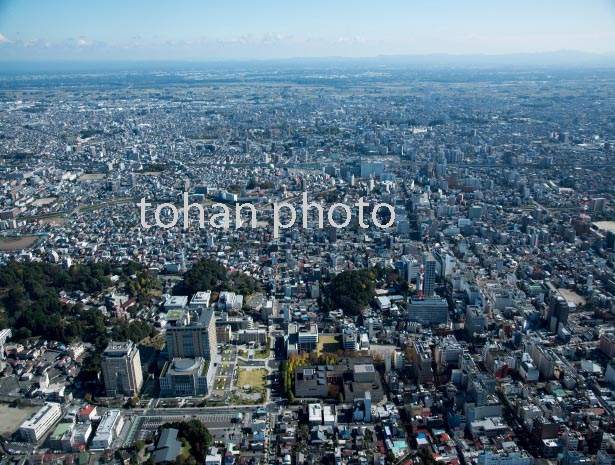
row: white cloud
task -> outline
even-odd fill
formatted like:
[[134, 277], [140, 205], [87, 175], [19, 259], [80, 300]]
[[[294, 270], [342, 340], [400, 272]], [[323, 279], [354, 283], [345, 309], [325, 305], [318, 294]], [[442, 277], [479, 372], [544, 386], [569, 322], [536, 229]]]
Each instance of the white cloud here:
[[239, 36], [224, 38], [201, 38], [200, 42], [201, 44], [234, 45], [257, 46], [279, 44], [292, 41], [293, 37], [294, 36], [286, 34], [269, 32], [262, 34], [244, 34]]
[[341, 36], [337, 38], [335, 42], [338, 44], [345, 45], [362, 45], [366, 43], [367, 41], [363, 37], [359, 36], [355, 36], [349, 37], [345, 36]]
[[12, 43], [13, 41], [7, 38], [7, 37], [0, 33], [0, 44], [5, 44]]
[[21, 45], [26, 48], [36, 47], [41, 44], [39, 39], [30, 39], [32, 40], [28, 40], [21, 42]]

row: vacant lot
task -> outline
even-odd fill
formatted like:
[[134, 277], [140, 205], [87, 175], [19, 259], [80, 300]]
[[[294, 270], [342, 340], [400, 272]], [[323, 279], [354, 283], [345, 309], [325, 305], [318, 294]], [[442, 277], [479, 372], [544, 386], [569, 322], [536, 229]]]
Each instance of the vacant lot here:
[[65, 222], [66, 220], [67, 219], [61, 216], [51, 216], [49, 217], [41, 218], [39, 221], [44, 224], [61, 224]]
[[336, 353], [341, 347], [340, 341], [335, 336], [331, 335], [327, 335], [325, 336], [321, 335], [319, 336], [317, 352], [318, 354], [329, 353]]
[[599, 228], [607, 231], [611, 231], [615, 232], [615, 221], [600, 221], [592, 223]]
[[27, 248], [31, 246], [37, 242], [39, 236], [21, 236], [17, 237], [4, 237], [0, 238], [0, 250], [5, 251], [17, 250]]
[[91, 181], [102, 180], [106, 178], [105, 174], [96, 173], [92, 174], [87, 174], [87, 173], [82, 175], [79, 179], [79, 181]]
[[55, 197], [46, 197], [48, 198], [44, 198], [38, 199], [32, 202], [32, 206], [37, 207], [41, 207], [52, 204], [58, 199]]
[[587, 302], [586, 301], [582, 296], [571, 290], [560, 288], [559, 287], [558, 291], [565, 299], [572, 302], [576, 305], [583, 305]]
[[8, 437], [18, 430], [21, 423], [32, 416], [39, 409], [36, 407], [23, 407], [13, 408], [6, 404], [0, 404], [0, 435]]

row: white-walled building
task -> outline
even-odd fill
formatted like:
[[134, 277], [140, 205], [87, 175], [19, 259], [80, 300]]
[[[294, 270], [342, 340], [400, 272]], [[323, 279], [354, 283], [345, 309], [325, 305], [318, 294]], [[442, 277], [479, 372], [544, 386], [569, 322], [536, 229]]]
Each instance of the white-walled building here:
[[195, 293], [190, 301], [189, 306], [192, 307], [209, 307], [210, 303], [211, 295], [211, 291], [203, 291]]
[[478, 456], [478, 461], [480, 465], [533, 465], [534, 461], [533, 457], [524, 451], [519, 450], [517, 446], [512, 443], [509, 450], [505, 449], [499, 450], [492, 450], [486, 449], [480, 452]]
[[120, 410], [108, 410], [103, 416], [91, 444], [90, 449], [99, 450], [109, 448], [121, 431], [124, 421]]
[[53, 426], [62, 416], [62, 410], [60, 404], [48, 402], [37, 412], [29, 419], [23, 422], [20, 427], [20, 433], [24, 441], [34, 443], [40, 440]]

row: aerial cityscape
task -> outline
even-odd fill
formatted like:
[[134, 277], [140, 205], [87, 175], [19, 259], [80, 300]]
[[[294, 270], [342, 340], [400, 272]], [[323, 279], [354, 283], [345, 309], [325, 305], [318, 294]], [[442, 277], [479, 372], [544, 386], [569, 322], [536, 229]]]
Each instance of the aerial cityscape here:
[[[360, 1], [339, 33], [364, 32], [360, 39], [340, 41], [326, 34], [331, 18], [318, 19], [326, 4], [279, 13], [280, 34], [267, 35], [268, 17], [282, 3], [264, 0], [261, 13], [238, 1], [238, 19], [223, 33], [224, 6], [183, 5], [183, 22], [158, 2], [131, 26], [127, 19], [143, 2], [118, 7], [117, 34], [111, 39], [107, 9], [70, 10], [71, 0], [54, 11], [37, 0], [38, 14], [12, 1], [0, 7], [0, 465], [257, 465], [261, 464], [410, 465], [611, 465], [615, 464], [615, 72], [615, 5], [605, 1], [603, 13], [592, 7], [558, 48], [554, 45], [576, 13], [574, 2], [544, 2], [562, 7], [557, 14], [523, 0], [513, 11], [504, 5], [494, 27], [464, 40], [460, 22], [488, 24], [479, 14], [487, 3], [471, 1], [458, 20], [443, 16], [441, 37], [425, 50], [398, 47], [406, 5], [391, 1], [386, 12]], [[410, 1], [418, 21], [438, 21], [436, 7]], [[186, 40], [200, 19], [210, 25], [208, 38]], [[160, 21], [160, 35], [146, 35], [150, 15]], [[390, 28], [370, 26], [369, 16], [390, 18]], [[546, 28], [524, 37], [523, 30], [535, 28], [540, 17]], [[415, 32], [428, 40], [430, 28], [417, 23]], [[230, 36], [244, 31], [248, 38], [237, 42]], [[351, 6], [332, 4], [331, 15]], [[442, 1], [452, 16], [458, 6]]]

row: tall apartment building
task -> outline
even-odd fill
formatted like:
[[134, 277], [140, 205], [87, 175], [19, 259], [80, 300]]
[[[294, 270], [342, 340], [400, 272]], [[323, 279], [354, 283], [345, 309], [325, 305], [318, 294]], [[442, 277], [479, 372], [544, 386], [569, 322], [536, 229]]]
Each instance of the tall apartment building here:
[[615, 335], [607, 333], [603, 333], [600, 338], [598, 347], [600, 351], [604, 353], [608, 358], [612, 359], [615, 355]]
[[475, 305], [468, 305], [466, 309], [465, 316], [465, 323], [464, 328], [467, 336], [471, 338], [475, 335], [485, 334], [485, 329], [487, 325], [487, 316], [481, 308]]
[[530, 355], [534, 363], [538, 368], [541, 375], [547, 380], [553, 379], [557, 360], [554, 352], [550, 349], [533, 342], [530, 346]]
[[425, 297], [430, 297], [434, 296], [435, 292], [435, 284], [436, 268], [437, 264], [433, 254], [427, 252], [423, 254], [424, 276], [423, 292]]
[[101, 363], [107, 396], [115, 396], [120, 394], [127, 395], [132, 395], [138, 393], [143, 383], [143, 377], [140, 356], [137, 346], [131, 341], [123, 342], [114, 342], [112, 341], [104, 351]]
[[450, 277], [456, 264], [456, 260], [453, 254], [446, 251], [440, 250], [436, 250], [432, 253], [437, 263], [437, 267], [436, 269], [437, 273], [442, 279], [446, 277]]
[[567, 325], [569, 314], [574, 312], [576, 309], [576, 305], [572, 302], [567, 301], [558, 291], [551, 291], [549, 294], [549, 307], [547, 317], [547, 322], [552, 333], [557, 333], [560, 324]]
[[483, 213], [483, 207], [480, 205], [474, 205], [469, 208], [468, 212], [468, 216], [470, 220], [480, 220]]
[[413, 349], [413, 363], [415, 375], [419, 383], [433, 382], [432, 357], [431, 349], [427, 343], [415, 341]]
[[435, 352], [435, 357], [438, 368], [438, 370], [442, 370], [448, 367], [459, 367], [459, 360], [464, 351], [464, 347], [457, 340], [454, 335], [450, 334], [444, 338], [436, 345]]
[[209, 361], [214, 360], [217, 353], [217, 341], [215, 319], [214, 311], [206, 308], [201, 308], [197, 310], [198, 316], [193, 320], [189, 322], [183, 319], [177, 321], [172, 325], [167, 325], [166, 330], [166, 343], [169, 361], [175, 358], [196, 358], [201, 357]]
[[405, 279], [410, 283], [415, 280], [419, 272], [420, 266], [418, 261], [413, 256], [409, 255], [404, 255], [401, 259], [401, 270]]
[[602, 197], [597, 197], [599, 198], [591, 198], [589, 202], [588, 209], [591, 212], [599, 212], [604, 210], [606, 205], [606, 198]]

